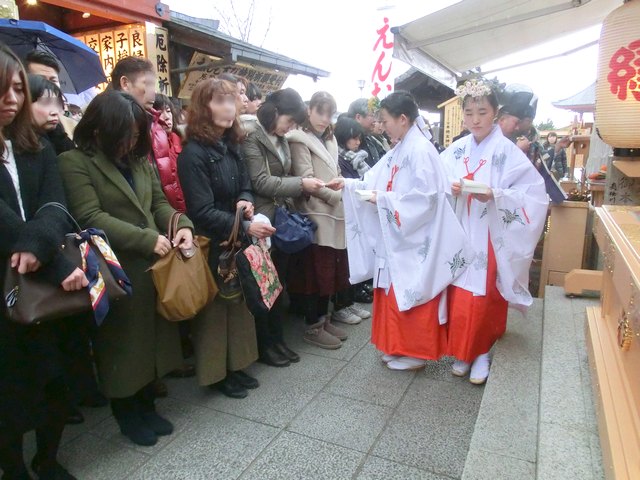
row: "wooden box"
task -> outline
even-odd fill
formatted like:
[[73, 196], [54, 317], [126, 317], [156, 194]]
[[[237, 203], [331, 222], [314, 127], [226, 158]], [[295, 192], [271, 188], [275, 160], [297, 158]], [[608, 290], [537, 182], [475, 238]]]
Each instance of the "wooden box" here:
[[565, 201], [561, 204], [551, 206], [547, 227], [544, 240], [540, 282], [538, 296], [543, 298], [546, 285], [564, 286], [564, 278], [566, 274], [575, 269], [583, 268], [585, 253], [585, 245], [590, 205], [586, 202]]
[[587, 331], [589, 360], [591, 366], [605, 473], [607, 479], [640, 479], [640, 207], [605, 206], [596, 209], [596, 220], [594, 224], [594, 234], [604, 258], [604, 267], [601, 306], [587, 309], [588, 316]]

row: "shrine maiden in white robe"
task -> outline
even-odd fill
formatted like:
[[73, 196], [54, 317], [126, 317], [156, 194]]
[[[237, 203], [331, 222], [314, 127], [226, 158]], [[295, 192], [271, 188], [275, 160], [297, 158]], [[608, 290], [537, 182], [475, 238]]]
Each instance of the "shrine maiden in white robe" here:
[[454, 285], [478, 295], [486, 295], [486, 287], [489, 233], [495, 255], [497, 267], [497, 288], [503, 298], [513, 306], [523, 310], [533, 302], [528, 285], [530, 265], [546, 219], [548, 200], [543, 179], [520, 149], [504, 136], [497, 125], [479, 145], [471, 134], [459, 139], [446, 149], [441, 155], [450, 177], [450, 183], [467, 177], [490, 186], [493, 190], [494, 200], [483, 203], [464, 194], [454, 199], [454, 209], [469, 240], [469, 267], [454, 281]]
[[[403, 312], [432, 300], [463, 272], [469, 263], [465, 235], [453, 211], [450, 200], [450, 187], [446, 173], [435, 148], [418, 126], [414, 125], [400, 142], [366, 173], [363, 180], [346, 179], [343, 197], [345, 212], [347, 244], [349, 260], [350, 282], [354, 284], [373, 278], [374, 287], [389, 290], [393, 286], [399, 311]], [[377, 205], [360, 200], [355, 189], [377, 190]], [[439, 324], [446, 323], [446, 297], [440, 301]]]

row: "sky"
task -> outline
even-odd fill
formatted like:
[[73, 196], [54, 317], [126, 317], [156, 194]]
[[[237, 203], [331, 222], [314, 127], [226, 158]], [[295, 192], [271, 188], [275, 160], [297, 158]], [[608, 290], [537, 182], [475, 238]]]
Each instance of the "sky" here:
[[[357, 80], [366, 80], [363, 96], [369, 97], [371, 89], [371, 73], [376, 60], [372, 49], [377, 39], [376, 29], [383, 25], [382, 20], [386, 15], [391, 26], [399, 26], [455, 3], [455, 0], [431, 0], [418, 2], [414, 0], [326, 0], [317, 3], [297, 0], [256, 0], [250, 42], [254, 44], [330, 72], [330, 76], [316, 81], [302, 75], [291, 75], [283, 86], [294, 88], [307, 100], [317, 90], [326, 90], [336, 97], [339, 111], [345, 111], [350, 103], [361, 95]], [[566, 126], [573, 121], [575, 114], [552, 106], [551, 102], [569, 97], [585, 88], [595, 81], [598, 49], [596, 45], [564, 57], [492, 73], [489, 77], [497, 76], [501, 82], [526, 84], [532, 88], [539, 98], [536, 122], [552, 119], [556, 127]], [[483, 72], [570, 50], [599, 38], [600, 25], [481, 66]], [[230, 13], [232, 4], [241, 17], [247, 10], [252, 0], [163, 0], [171, 10], [202, 18], [221, 19], [218, 9], [226, 16]], [[397, 77], [406, 71], [409, 66], [394, 58], [391, 77]]]

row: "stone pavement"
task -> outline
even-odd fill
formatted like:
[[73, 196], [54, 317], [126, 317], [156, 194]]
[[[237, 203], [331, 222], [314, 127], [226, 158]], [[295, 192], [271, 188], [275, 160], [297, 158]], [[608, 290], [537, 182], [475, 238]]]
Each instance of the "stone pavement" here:
[[[198, 387], [194, 379], [169, 379], [169, 398], [158, 401], [158, 410], [175, 424], [176, 432], [153, 447], [136, 447], [121, 435], [108, 409], [85, 409], [86, 423], [66, 428], [60, 459], [79, 479], [378, 479], [382, 480], [511, 479], [603, 479], [582, 327], [584, 306], [593, 301], [565, 299], [560, 290], [551, 288], [544, 304], [546, 318], [543, 323], [543, 300], [537, 300], [527, 319], [512, 311], [507, 333], [495, 348], [492, 372], [486, 387], [479, 387], [450, 374], [450, 359], [432, 363], [420, 372], [392, 372], [383, 365], [370, 342], [370, 319], [357, 326], [345, 326], [350, 335], [341, 349], [330, 352], [302, 343], [302, 321], [288, 321], [285, 328], [288, 344], [302, 355], [302, 362], [281, 369], [255, 364], [248, 371], [262, 382], [246, 399], [234, 400]], [[34, 455], [32, 441], [25, 457]]]

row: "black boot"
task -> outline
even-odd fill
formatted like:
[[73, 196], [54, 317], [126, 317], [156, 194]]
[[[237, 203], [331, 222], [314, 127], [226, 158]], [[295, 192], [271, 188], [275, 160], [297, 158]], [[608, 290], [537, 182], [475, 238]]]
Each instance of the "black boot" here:
[[209, 386], [209, 388], [218, 390], [226, 396], [231, 398], [240, 399], [244, 398], [248, 396], [248, 392], [237, 380], [234, 376], [228, 375], [225, 379], [219, 382], [213, 384]]
[[259, 361], [264, 364], [276, 367], [286, 367], [290, 365], [290, 360], [273, 346], [269, 346], [260, 352]]
[[56, 462], [54, 462], [48, 466], [42, 465], [39, 462], [38, 456], [36, 454], [31, 464], [32, 469], [37, 476], [39, 480], [77, 480], [77, 478], [69, 473], [63, 466]]
[[0, 468], [3, 472], [2, 480], [33, 480], [24, 463], [23, 456], [23, 434], [11, 434], [8, 432], [0, 432]]
[[279, 342], [275, 343], [273, 348], [279, 353], [288, 359], [292, 363], [296, 363], [300, 361], [300, 356], [295, 352], [290, 349], [283, 341]]
[[241, 370], [231, 372], [231, 371], [228, 372], [228, 376], [233, 378], [243, 387], [247, 389], [255, 389], [259, 387], [259, 383], [258, 380], [250, 376]]
[[63, 420], [55, 421], [53, 418], [48, 423], [36, 429], [36, 436], [37, 452], [32, 461], [32, 469], [36, 474], [38, 479], [45, 480], [75, 480], [76, 478], [57, 462], [57, 455], [64, 426]]
[[76, 407], [71, 407], [71, 411], [67, 417], [66, 422], [67, 425], [73, 425], [80, 424], [84, 423], [85, 420], [83, 415], [81, 411]]
[[111, 405], [114, 416], [120, 428], [122, 434], [129, 438], [133, 443], [143, 446], [151, 446], [156, 444], [158, 439], [157, 435], [147, 424], [143, 419], [137, 405], [136, 396], [119, 399], [111, 399]]
[[154, 431], [156, 435], [161, 436], [170, 435], [174, 430], [173, 424], [161, 416], [156, 412], [153, 385], [152, 383], [139, 391], [136, 395], [141, 416], [146, 425]]

